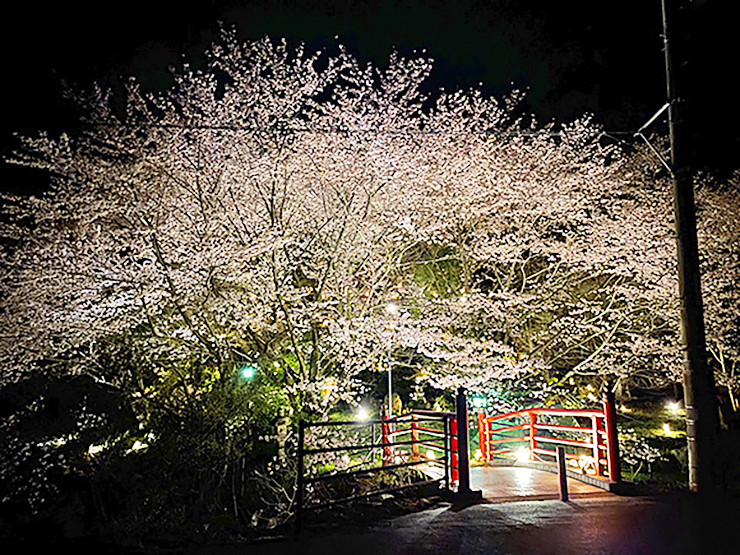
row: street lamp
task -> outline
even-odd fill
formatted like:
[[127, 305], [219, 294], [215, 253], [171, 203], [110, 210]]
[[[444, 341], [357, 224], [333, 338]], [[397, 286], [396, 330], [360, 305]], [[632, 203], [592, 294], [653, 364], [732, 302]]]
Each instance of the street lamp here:
[[[389, 336], [387, 357], [388, 371], [388, 417], [392, 417], [392, 403], [393, 405], [392, 396], [392, 341]], [[391, 316], [397, 316], [399, 313], [399, 306], [393, 302], [389, 302], [385, 308], [386, 313]]]

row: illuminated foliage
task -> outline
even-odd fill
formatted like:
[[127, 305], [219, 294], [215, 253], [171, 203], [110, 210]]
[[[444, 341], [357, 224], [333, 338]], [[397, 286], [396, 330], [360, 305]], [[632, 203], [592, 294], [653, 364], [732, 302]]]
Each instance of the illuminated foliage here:
[[[423, 381], [442, 389], [461, 384], [474, 386], [535, 373], [550, 379], [616, 377], [619, 387], [664, 385], [680, 375], [671, 189], [648, 150], [623, 150], [586, 118], [561, 128], [525, 126], [513, 116], [522, 95], [516, 91], [499, 101], [476, 90], [422, 94], [433, 61], [392, 56], [386, 68], [363, 67], [343, 49], [309, 55], [266, 39], [241, 45], [228, 30], [208, 54], [205, 69], [182, 68], [174, 73], [174, 87], [161, 94], [147, 93], [133, 80], [128, 84], [125, 113], [117, 114], [106, 91], [71, 93], [85, 119], [71, 135], [26, 137], [14, 161], [48, 171], [54, 188], [41, 198], [8, 198], [0, 328], [1, 383], [7, 385], [41, 373], [84, 375], [123, 394], [145, 429], [154, 406], [189, 415], [193, 405], [201, 409], [245, 367], [256, 369], [239, 387], [253, 387], [241, 416], [269, 420], [282, 402], [299, 414], [324, 416], [340, 401], [355, 403], [362, 391], [359, 374], [377, 371], [389, 353]], [[712, 354], [728, 369], [726, 383], [738, 387], [730, 373], [738, 359], [738, 194], [706, 186], [699, 195]], [[127, 345], [126, 364], [101, 363], [101, 353], [119, 341]], [[247, 403], [267, 397], [263, 409], [252, 411]]]

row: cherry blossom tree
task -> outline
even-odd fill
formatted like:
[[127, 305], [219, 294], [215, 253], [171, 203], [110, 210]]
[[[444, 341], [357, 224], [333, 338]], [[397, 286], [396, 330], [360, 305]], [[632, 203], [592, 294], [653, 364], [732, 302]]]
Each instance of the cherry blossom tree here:
[[697, 205], [701, 224], [698, 230], [700, 246], [705, 254], [702, 260], [702, 280], [707, 325], [707, 343], [710, 359], [718, 370], [715, 374], [718, 384], [727, 390], [732, 410], [737, 411], [740, 407], [737, 396], [740, 391], [740, 377], [738, 373], [740, 361], [740, 297], [737, 292], [740, 281], [740, 219], [737, 212], [740, 201], [739, 177], [736, 173], [729, 183], [717, 184], [706, 178], [708, 185], [700, 189], [697, 196]]
[[[79, 396], [66, 430], [52, 429], [42, 438], [21, 431], [46, 411], [49, 389], [18, 404], [0, 423], [6, 441], [0, 468], [6, 494], [40, 501], [52, 493], [50, 471], [73, 472], [76, 464], [91, 464], [115, 449], [127, 456], [147, 449], [171, 465], [175, 458], [194, 471], [184, 490], [210, 476], [218, 495], [212, 505], [244, 520], [278, 522], [290, 511], [291, 500], [274, 469], [254, 470], [275, 501], [272, 516], [239, 500], [235, 484], [244, 479], [245, 459], [264, 448], [276, 417], [289, 406], [303, 417], [323, 418], [341, 402], [358, 403], [369, 383], [363, 377], [391, 366], [412, 376], [418, 393], [428, 386], [444, 390], [460, 384], [483, 392], [525, 387], [531, 401], [546, 402], [573, 383], [601, 387], [661, 387], [680, 378], [677, 295], [670, 188], [650, 150], [611, 142], [588, 117], [562, 127], [529, 125], [516, 118], [521, 92], [496, 100], [476, 90], [422, 93], [433, 60], [392, 55], [386, 67], [363, 66], [342, 48], [312, 54], [264, 39], [242, 45], [233, 31], [224, 31], [200, 70], [186, 66], [174, 72], [174, 86], [160, 94], [146, 93], [134, 79], [127, 84], [125, 112], [119, 114], [108, 91], [70, 92], [84, 117], [77, 129], [57, 138], [46, 134], [23, 137], [14, 162], [48, 171], [52, 189], [40, 197], [5, 197], [0, 312], [0, 389], [10, 391], [39, 378], [97, 386], [127, 409], [123, 420], [112, 410], [95, 410], [92, 393]], [[737, 406], [739, 345], [740, 207], [736, 178], [728, 185], [701, 178], [698, 198], [709, 345], [724, 385]], [[161, 508], [171, 501], [159, 494]]]
[[[125, 114], [114, 111], [109, 92], [72, 93], [84, 116], [80, 129], [70, 135], [25, 137], [15, 162], [48, 170], [54, 189], [40, 198], [9, 198], [8, 248], [4, 254], [2, 337], [3, 384], [42, 372], [85, 375], [126, 395], [144, 422], [150, 405], [166, 398], [176, 405], [201, 401], [215, 385], [236, 379], [246, 364], [296, 409], [323, 415], [339, 401], [354, 402], [362, 389], [357, 377], [390, 354], [414, 369], [420, 379], [443, 389], [455, 384], [483, 387], [488, 381], [534, 373], [561, 380], [576, 376], [595, 382], [612, 375], [622, 387], [663, 385], [677, 376], [675, 278], [669, 190], [649, 152], [611, 144], [587, 117], [564, 127], [526, 125], [516, 118], [518, 91], [499, 101], [476, 91], [421, 93], [433, 61], [392, 56], [386, 68], [363, 67], [343, 49], [309, 55], [266, 39], [243, 45], [227, 30], [209, 52], [205, 69], [182, 68], [174, 73], [175, 85], [163, 94], [146, 93], [134, 80], [128, 84]], [[703, 230], [707, 256], [708, 304], [717, 360], [732, 374], [737, 357], [737, 338], [730, 323], [736, 300], [737, 240], [737, 197], [707, 187], [701, 200], [708, 208]], [[126, 345], [131, 365], [105, 363], [111, 343]], [[389, 301], [397, 304], [396, 315], [386, 312]]]

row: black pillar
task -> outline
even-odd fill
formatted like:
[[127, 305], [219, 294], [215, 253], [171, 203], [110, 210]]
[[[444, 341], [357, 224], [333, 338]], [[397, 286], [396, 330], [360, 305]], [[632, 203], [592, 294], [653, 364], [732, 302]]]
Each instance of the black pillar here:
[[462, 493], [466, 493], [470, 491], [469, 454], [469, 438], [468, 423], [467, 402], [464, 388], [460, 387], [457, 392], [456, 403], [457, 424], [458, 438], [458, 458], [459, 480], [458, 492]]

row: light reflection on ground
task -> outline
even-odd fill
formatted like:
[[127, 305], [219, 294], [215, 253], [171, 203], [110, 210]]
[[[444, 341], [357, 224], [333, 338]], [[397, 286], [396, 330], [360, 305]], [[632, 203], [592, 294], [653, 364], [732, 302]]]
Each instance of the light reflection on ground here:
[[[559, 499], [559, 486], [557, 474], [517, 466], [501, 467], [493, 467], [479, 466], [470, 468], [471, 484], [472, 490], [483, 490], [483, 497], [490, 502], [511, 501], [520, 498], [551, 499]], [[604, 496], [613, 495], [607, 493], [603, 490], [576, 480], [568, 479], [568, 488], [569, 494], [579, 496], [589, 495]]]

